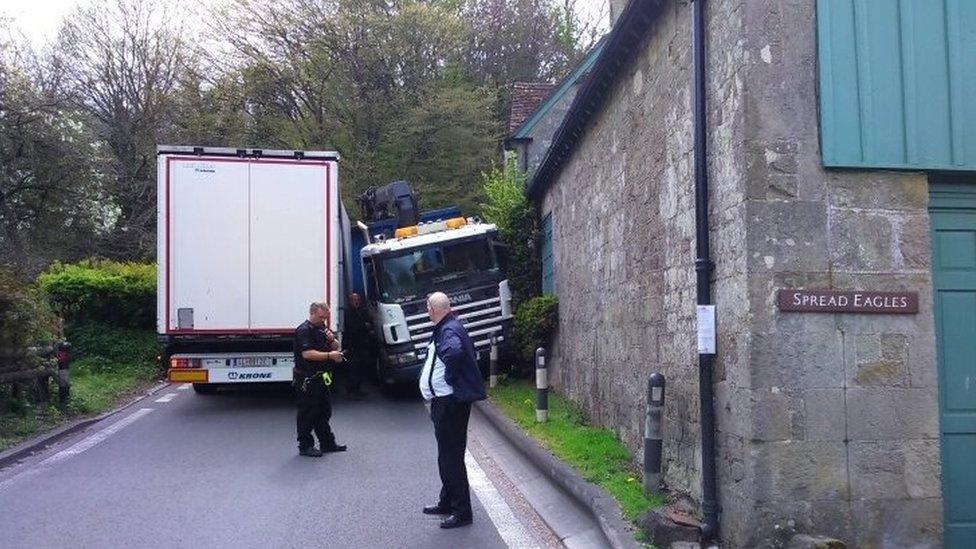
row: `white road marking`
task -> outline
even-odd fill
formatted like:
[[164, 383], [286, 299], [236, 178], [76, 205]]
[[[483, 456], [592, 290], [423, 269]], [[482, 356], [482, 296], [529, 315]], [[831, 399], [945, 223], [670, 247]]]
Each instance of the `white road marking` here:
[[176, 388], [178, 389], [176, 390], [187, 390], [191, 388], [192, 387], [192, 383], [185, 383]]
[[105, 428], [91, 435], [68, 448], [57, 453], [45, 459], [32, 468], [10, 478], [0, 483], [0, 490], [18, 479], [34, 476], [56, 464], [82, 453], [102, 442], [114, 434], [153, 411], [153, 408], [142, 408], [137, 411]]
[[174, 399], [174, 398], [178, 396], [178, 393], [167, 393], [167, 394], [155, 400], [154, 402], [159, 403], [167, 403]]
[[471, 453], [466, 451], [465, 460], [468, 476], [469, 484], [495, 526], [501, 538], [509, 548], [518, 549], [538, 549], [537, 543], [517, 518], [511, 508], [488, 478]]

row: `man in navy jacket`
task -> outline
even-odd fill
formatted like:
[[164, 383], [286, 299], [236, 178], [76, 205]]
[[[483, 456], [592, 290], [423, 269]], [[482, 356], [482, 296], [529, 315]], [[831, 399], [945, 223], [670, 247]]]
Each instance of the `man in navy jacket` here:
[[472, 514], [469, 486], [464, 462], [467, 428], [472, 402], [487, 398], [473, 343], [461, 322], [451, 310], [450, 301], [444, 293], [436, 292], [428, 297], [427, 312], [435, 326], [427, 351], [427, 356], [419, 381], [420, 389], [425, 399], [430, 401], [430, 414], [434, 427], [438, 450], [438, 465], [442, 486], [438, 503], [425, 507], [423, 513], [448, 515], [440, 524], [441, 528], [449, 529], [472, 524]]

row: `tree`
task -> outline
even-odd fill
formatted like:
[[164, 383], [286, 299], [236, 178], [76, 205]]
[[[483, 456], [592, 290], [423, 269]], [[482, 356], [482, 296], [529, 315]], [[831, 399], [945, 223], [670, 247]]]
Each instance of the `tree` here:
[[520, 81], [554, 81], [566, 74], [596, 40], [595, 31], [592, 25], [581, 21], [575, 8], [575, 0], [564, 0], [561, 5], [551, 0], [467, 0], [461, 11], [467, 34], [461, 65], [466, 75], [478, 83], [497, 87], [498, 99], [496, 106], [496, 115], [502, 124], [508, 116], [511, 84]]
[[10, 265], [11, 271], [26, 279], [38, 272], [54, 259], [83, 257], [91, 251], [91, 243], [99, 232], [101, 185], [95, 166], [99, 154], [86, 127], [69, 102], [63, 86], [63, 73], [42, 63], [26, 44], [25, 37], [12, 35], [0, 25], [0, 262]]
[[111, 214], [110, 229], [99, 250], [106, 256], [124, 258], [151, 257], [155, 251], [155, 147], [166, 136], [182, 71], [193, 61], [194, 52], [179, 23], [179, 6], [145, 0], [111, 0], [107, 2], [93, 2], [75, 9], [60, 30], [53, 64], [64, 72], [73, 103], [84, 115], [107, 154], [104, 173], [107, 195], [102, 207]]
[[250, 136], [289, 148], [334, 148], [343, 155], [343, 191], [347, 201], [370, 186], [406, 178], [429, 199], [428, 207], [461, 200], [469, 206], [476, 204], [478, 172], [486, 167], [497, 142], [498, 128], [491, 112], [491, 93], [459, 77], [458, 67], [463, 35], [456, 2], [353, 0], [274, 0], [270, 2], [239, 0], [219, 17], [221, 36], [244, 62], [237, 68], [242, 76]]

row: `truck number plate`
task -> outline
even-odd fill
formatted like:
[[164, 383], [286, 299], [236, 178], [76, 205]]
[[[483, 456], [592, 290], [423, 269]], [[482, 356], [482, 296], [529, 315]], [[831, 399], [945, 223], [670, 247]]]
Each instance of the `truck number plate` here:
[[272, 366], [272, 361], [271, 357], [245, 357], [243, 358], [236, 358], [232, 360], [232, 366], [237, 367], [265, 367]]

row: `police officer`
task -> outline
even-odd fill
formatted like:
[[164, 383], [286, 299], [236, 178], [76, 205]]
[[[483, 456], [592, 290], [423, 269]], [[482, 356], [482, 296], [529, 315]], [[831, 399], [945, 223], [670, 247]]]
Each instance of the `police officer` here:
[[[297, 394], [297, 427], [299, 455], [319, 458], [325, 452], [340, 452], [346, 450], [346, 446], [337, 444], [329, 424], [332, 412], [330, 393], [333, 366], [343, 361], [343, 356], [335, 337], [328, 328], [329, 308], [325, 302], [313, 302], [310, 306], [308, 319], [296, 328], [294, 343], [294, 384]], [[316, 448], [312, 434], [313, 430], [318, 439], [320, 448]]]

